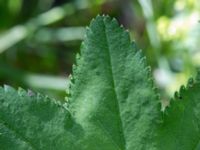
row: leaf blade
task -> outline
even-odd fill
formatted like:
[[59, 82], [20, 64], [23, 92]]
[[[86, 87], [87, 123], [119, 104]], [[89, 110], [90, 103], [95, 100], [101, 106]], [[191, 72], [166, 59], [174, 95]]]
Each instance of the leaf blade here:
[[169, 149], [174, 150], [178, 148], [179, 149], [184, 150], [199, 149], [200, 135], [200, 100], [199, 102], [200, 96], [199, 92], [200, 88], [200, 84], [199, 80], [200, 74], [199, 75], [198, 73], [197, 78], [193, 83], [193, 79], [189, 79], [187, 87], [181, 86], [180, 91], [175, 93], [175, 97], [170, 101], [170, 105], [165, 111], [163, 120], [165, 121], [161, 125], [159, 129], [159, 135], [160, 135], [157, 140], [159, 144], [159, 148], [161, 148], [165, 150]]
[[[155, 126], [154, 121], [159, 119], [160, 114], [159, 107], [159, 102], [157, 99], [157, 95], [153, 89], [153, 86], [149, 76], [149, 72], [146, 68], [144, 61], [140, 54], [130, 41], [130, 38], [127, 32], [119, 26], [116, 20], [112, 20], [108, 17], [99, 16], [91, 22], [90, 26], [87, 30], [87, 37], [82, 45], [81, 54], [73, 73], [73, 83], [71, 86], [71, 97], [69, 100], [69, 109], [73, 114], [77, 122], [83, 125], [87, 132], [92, 135], [98, 134], [103, 137], [106, 131], [109, 136], [109, 140], [117, 146], [112, 149], [121, 149], [121, 150], [153, 148], [155, 147], [152, 136], [155, 136], [153, 132]], [[87, 127], [97, 127], [94, 132]], [[98, 127], [100, 122], [102, 126]], [[139, 131], [143, 131], [140, 134]]]
[[0, 89], [0, 140], [1, 148], [6, 149], [11, 149], [15, 148], [16, 150], [27, 149], [60, 149], [64, 149], [68, 148], [77, 149], [77, 147], [73, 144], [75, 139], [77, 135], [73, 128], [79, 129], [79, 126], [74, 123], [70, 116], [69, 112], [60, 105], [55, 103], [50, 99], [40, 94], [33, 95], [21, 89], [17, 91], [10, 87], [6, 86], [6, 87]]

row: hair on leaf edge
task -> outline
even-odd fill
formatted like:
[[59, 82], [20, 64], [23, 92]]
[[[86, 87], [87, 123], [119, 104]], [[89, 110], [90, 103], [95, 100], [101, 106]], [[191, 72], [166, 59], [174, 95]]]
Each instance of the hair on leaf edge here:
[[[28, 97], [32, 99], [36, 99], [36, 102], [48, 102], [51, 104], [55, 104], [57, 107], [61, 107], [65, 109], [66, 109], [60, 101], [53, 99], [55, 98], [50, 98], [49, 96], [41, 94], [42, 93], [36, 92], [36, 93], [31, 90], [30, 89], [26, 90], [20, 87], [17, 89], [14, 88], [8, 85], [3, 85], [5, 86], [0, 86], [0, 93], [9, 93], [13, 92], [17, 94], [20, 97]], [[42, 98], [42, 101], [41, 100]]]
[[175, 91], [173, 98], [171, 98], [171, 99], [168, 106], [165, 107], [164, 114], [167, 115], [168, 115], [169, 108], [170, 110], [172, 106], [173, 107], [174, 104], [175, 106], [177, 102], [178, 104], [178, 101], [182, 102], [180, 101], [184, 100], [184, 93], [187, 91], [192, 89], [192, 87], [197, 85], [200, 84], [200, 80], [199, 82], [200, 77], [200, 73], [198, 70], [198, 72], [195, 79], [191, 77], [191, 78], [188, 79], [187, 84], [186, 86], [182, 85], [180, 86], [179, 91]]

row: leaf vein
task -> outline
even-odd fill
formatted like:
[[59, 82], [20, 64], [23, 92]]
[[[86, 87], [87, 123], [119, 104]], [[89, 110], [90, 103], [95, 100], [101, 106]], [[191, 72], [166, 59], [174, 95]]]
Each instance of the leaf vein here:
[[5, 128], [6, 128], [14, 133], [15, 137], [21, 140], [22, 141], [24, 141], [28, 146], [29, 144], [29, 148], [30, 146], [33, 150], [37, 150], [37, 149], [34, 145], [34, 144], [29, 141], [26, 137], [21, 136], [19, 132], [18, 132], [12, 127], [8, 124], [3, 121], [1, 117], [0, 122]]
[[113, 91], [114, 93], [115, 100], [117, 101], [118, 113], [119, 113], [120, 125], [122, 130], [123, 142], [122, 140], [123, 144], [123, 146], [122, 144], [124, 150], [126, 149], [126, 145], [125, 138], [124, 134], [122, 121], [121, 118], [121, 114], [119, 101], [116, 92], [117, 94], [116, 89], [116, 87], [114, 78], [113, 74], [112, 59], [110, 49], [108, 36], [107, 38], [107, 30], [105, 20], [103, 20], [104, 30], [106, 42], [107, 45], [106, 46], [108, 51], [106, 52], [108, 52], [110, 69], [111, 76], [112, 78], [111, 77]]

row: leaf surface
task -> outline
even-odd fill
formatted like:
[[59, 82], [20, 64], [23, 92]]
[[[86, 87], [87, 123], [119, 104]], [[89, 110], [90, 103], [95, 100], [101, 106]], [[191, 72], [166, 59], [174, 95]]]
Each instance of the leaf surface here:
[[69, 109], [75, 118], [77, 123], [81, 124], [86, 133], [81, 141], [84, 150], [132, 150], [155, 149], [155, 144], [153, 140], [156, 135], [155, 129], [156, 125], [160, 118], [160, 105], [156, 93], [153, 89], [153, 85], [151, 77], [149, 75], [149, 70], [146, 66], [145, 59], [141, 57], [141, 53], [131, 41], [128, 32], [118, 25], [117, 21], [106, 16], [99, 16], [94, 20], [92, 21], [89, 28], [87, 28], [86, 37], [81, 47], [81, 57], [77, 59], [77, 66], [74, 66], [71, 89], [70, 87]]
[[70, 92], [71, 96], [68, 103], [70, 112], [61, 105], [57, 104], [47, 97], [38, 94], [28, 93], [23, 90], [16, 91], [10, 87], [0, 88], [0, 144], [2, 149], [37, 149], [42, 150], [47, 149], [60, 150], [64, 149], [75, 150], [131, 150], [154, 149], [155, 145], [153, 139], [155, 135], [155, 123], [159, 118], [160, 111], [159, 104], [156, 93], [153, 89], [152, 80], [149, 74], [149, 70], [146, 66], [145, 59], [141, 57], [141, 53], [131, 41], [128, 32], [118, 25], [117, 21], [105, 16], [99, 16], [92, 21], [87, 31], [85, 40], [82, 45], [81, 50], [81, 56], [77, 61], [77, 65], [74, 70]]
[[17, 91], [10, 87], [6, 86], [4, 88], [0, 87], [0, 149], [5, 150], [64, 150], [69, 149], [74, 150], [79, 149], [79, 146], [74, 144], [77, 136], [81, 136], [82, 131], [80, 126], [73, 121], [68, 111], [64, 107], [59, 104], [57, 104], [51, 99], [40, 94], [33, 94], [31, 91], [27, 92], [21, 89]]
[[[67, 109], [53, 100], [40, 94], [35, 94], [31, 92], [27, 92], [21, 89], [17, 91], [7, 86], [0, 89], [0, 149], [10, 150], [9, 149], [21, 150], [26, 149], [41, 150], [45, 149], [50, 150], [130, 150], [200, 150], [200, 106], [199, 102], [200, 96], [199, 92], [200, 88], [200, 80], [198, 79], [193, 83], [190, 81], [186, 89], [182, 87], [180, 91], [171, 102], [170, 106], [166, 110], [161, 118], [162, 114], [160, 108], [160, 103], [156, 94], [149, 69], [146, 65], [145, 60], [136, 46], [130, 39], [128, 32], [118, 25], [117, 21], [106, 16], [99, 16], [92, 21], [86, 33], [86, 37], [81, 47], [81, 53], [77, 60], [77, 65], [74, 67], [73, 72], [67, 105]], [[199, 74], [196, 78], [200, 78]]]
[[183, 85], [180, 89], [179, 93], [177, 92], [175, 93], [175, 97], [171, 101], [170, 105], [166, 110], [164, 113], [164, 117], [163, 118], [164, 122], [161, 124], [158, 135], [160, 135], [157, 140], [159, 144], [159, 149], [166, 150], [199, 150], [200, 148], [200, 79], [200, 73], [199, 73], [195, 82], [191, 79], [188, 82], [186, 89]]

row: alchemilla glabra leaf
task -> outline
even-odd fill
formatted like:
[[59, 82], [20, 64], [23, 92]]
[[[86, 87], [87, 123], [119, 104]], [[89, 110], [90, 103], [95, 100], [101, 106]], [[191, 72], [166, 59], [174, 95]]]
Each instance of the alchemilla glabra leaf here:
[[94, 21], [93, 19], [88, 29], [87, 27], [86, 37], [81, 47], [81, 56], [77, 61], [77, 65], [74, 69], [73, 76], [73, 82], [71, 86], [71, 96], [69, 99], [69, 109], [78, 123], [83, 127], [87, 134], [84, 138], [84, 144], [86, 141], [85, 149], [99, 149], [121, 150], [146, 149], [153, 148], [154, 144], [152, 141], [155, 134], [154, 128], [157, 121], [159, 121], [160, 111], [160, 105], [153, 87], [151, 78], [149, 75], [149, 70], [145, 64], [145, 59], [141, 57], [141, 52], [136, 48], [135, 43], [130, 41], [129, 33], [119, 26], [116, 20], [106, 16], [107, 17], [98, 16]]
[[175, 94], [175, 98], [171, 102], [169, 107], [162, 113], [160, 101], [154, 87], [149, 67], [146, 66], [145, 58], [141, 55], [141, 51], [136, 47], [135, 43], [130, 40], [129, 34], [124, 28], [119, 26], [116, 20], [106, 16], [97, 16], [91, 23], [86, 32], [86, 36], [81, 46], [81, 52], [76, 64], [73, 68], [73, 73], [66, 104], [63, 105], [45, 96], [28, 92], [22, 89], [16, 90], [8, 86], [0, 88], [0, 149], [5, 150], [90, 150], [194, 150], [199, 150], [200, 146], [199, 142], [200, 136], [200, 107], [199, 103], [200, 97], [199, 91], [200, 87], [199, 76], [198, 74], [196, 81], [190, 80], [186, 88], [181, 88], [180, 92]]

